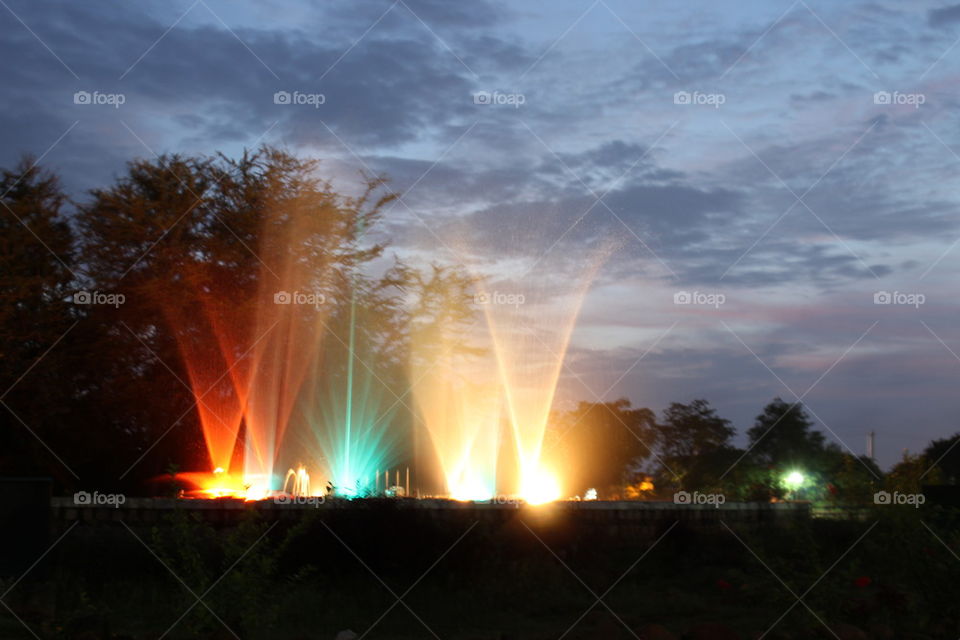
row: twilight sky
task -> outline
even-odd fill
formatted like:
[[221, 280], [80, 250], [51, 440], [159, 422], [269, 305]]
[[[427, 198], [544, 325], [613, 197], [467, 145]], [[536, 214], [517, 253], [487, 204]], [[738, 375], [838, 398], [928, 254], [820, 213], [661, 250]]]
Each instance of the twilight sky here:
[[0, 64], [5, 86], [0, 101], [0, 165], [11, 166], [24, 151], [40, 156], [78, 197], [118, 175], [126, 160], [165, 152], [236, 153], [264, 142], [323, 159], [326, 173], [343, 191], [357, 188], [359, 169], [388, 175], [403, 199], [388, 213], [386, 233], [396, 253], [415, 260], [467, 261], [500, 278], [501, 293], [525, 293], [532, 301], [546, 287], [573, 290], [601, 256], [606, 258], [586, 297], [561, 384], [566, 398], [611, 399], [622, 396], [659, 411], [670, 402], [706, 397], [743, 432], [771, 397], [801, 398], [830, 438], [861, 454], [866, 431], [875, 430], [881, 466], [957, 430], [960, 335], [956, 286], [960, 257], [960, 210], [953, 183], [960, 170], [959, 48], [960, 6], [941, 2], [695, 1], [556, 0], [551, 3], [429, 0], [360, 0], [325, 2], [207, 0], [154, 2], [0, 0]]

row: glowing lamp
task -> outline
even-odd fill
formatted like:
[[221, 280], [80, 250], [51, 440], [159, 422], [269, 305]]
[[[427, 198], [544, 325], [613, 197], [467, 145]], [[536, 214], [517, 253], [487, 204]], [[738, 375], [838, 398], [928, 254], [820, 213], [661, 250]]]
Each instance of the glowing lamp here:
[[792, 471], [785, 476], [784, 483], [789, 490], [795, 491], [803, 485], [805, 481], [805, 477], [800, 471]]

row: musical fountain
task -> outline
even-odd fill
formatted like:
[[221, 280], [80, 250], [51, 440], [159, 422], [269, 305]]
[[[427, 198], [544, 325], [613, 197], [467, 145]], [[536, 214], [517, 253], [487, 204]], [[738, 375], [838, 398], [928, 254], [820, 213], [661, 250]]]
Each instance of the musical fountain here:
[[[442, 310], [432, 331], [410, 331], [407, 390], [394, 396], [376, 373], [378, 351], [364, 330], [370, 310], [364, 303], [366, 281], [356, 272], [345, 272], [310, 240], [331, 234], [329, 222], [317, 216], [280, 209], [264, 225], [259, 253], [262, 269], [251, 295], [226, 297], [214, 271], [199, 268], [184, 275], [194, 303], [169, 312], [194, 395], [211, 471], [178, 474], [192, 488], [184, 495], [201, 498], [233, 497], [256, 501], [281, 494], [312, 495], [331, 493], [348, 498], [411, 493], [410, 481], [400, 482], [398, 467], [413, 448], [408, 440], [420, 430], [429, 442], [413, 459], [418, 494], [440, 495], [457, 500], [482, 501], [505, 495], [534, 505], [564, 497], [562, 477], [544, 454], [543, 444], [570, 341], [584, 298], [610, 248], [605, 246], [572, 275], [565, 274], [558, 257], [541, 256], [522, 278], [492, 280], [473, 270], [475, 290], [471, 303], [480, 322], [470, 337], [483, 348], [466, 354], [458, 342], [463, 336], [445, 327]], [[340, 245], [357, 247], [364, 229], [360, 225], [338, 229]], [[408, 433], [398, 416], [407, 408], [414, 426]], [[392, 486], [386, 473], [393, 468], [397, 480]], [[463, 300], [448, 300], [444, 304], [463, 305]]]

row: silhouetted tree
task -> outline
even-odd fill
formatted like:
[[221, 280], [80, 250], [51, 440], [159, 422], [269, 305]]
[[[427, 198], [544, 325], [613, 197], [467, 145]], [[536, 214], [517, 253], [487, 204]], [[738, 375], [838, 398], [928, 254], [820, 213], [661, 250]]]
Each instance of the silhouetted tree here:
[[[561, 453], [563, 476], [568, 492], [581, 495], [589, 488], [596, 488], [602, 499], [619, 496], [624, 483], [640, 463], [651, 455], [655, 440], [653, 428], [655, 417], [650, 409], [632, 407], [629, 400], [622, 398], [615, 401], [599, 403], [581, 402], [575, 409], [557, 415], [547, 442], [555, 444], [555, 449]], [[549, 456], [554, 452], [545, 448], [545, 455]]]
[[[872, 478], [872, 462], [863, 465], [852, 456], [845, 460], [846, 455], [837, 444], [827, 442], [823, 434], [813, 428], [814, 424], [801, 402], [789, 403], [778, 397], [766, 405], [762, 413], [757, 416], [754, 426], [748, 430], [748, 456], [757, 470], [757, 474], [766, 474], [766, 484], [772, 496], [781, 497], [788, 493], [783, 481], [788, 473], [796, 470], [802, 472], [807, 481], [798, 495], [815, 500], [826, 496], [832, 476], [846, 469], [854, 470], [849, 464], [852, 460]], [[852, 476], [848, 478], [851, 488], [867, 478], [858, 476], [856, 482]]]
[[[923, 456], [929, 468], [935, 466], [940, 472], [940, 481], [949, 484], [957, 484], [960, 480], [960, 432], [946, 438], [934, 440], [923, 450]], [[933, 484], [928, 477], [927, 484]]]
[[730, 443], [736, 431], [728, 420], [721, 418], [705, 399], [696, 399], [687, 404], [672, 402], [656, 425], [658, 452], [658, 486], [691, 490], [717, 486], [721, 482], [721, 477], [737, 460], [740, 454]]
[[460, 266], [443, 265], [434, 263], [424, 270], [416, 269], [404, 264], [399, 265], [387, 274], [385, 280], [395, 285], [402, 293], [408, 304], [393, 316], [401, 327], [397, 332], [404, 344], [403, 357], [421, 360], [413, 364], [414, 368], [432, 366], [438, 357], [468, 357], [483, 354], [483, 350], [471, 344], [471, 332], [479, 315], [471, 297], [475, 280]]
[[778, 397], [771, 401], [756, 419], [755, 425], [748, 430], [750, 455], [758, 462], [777, 467], [812, 463], [821, 457], [827, 446], [823, 434], [813, 429], [813, 423], [801, 403], [787, 403]]
[[885, 488], [891, 491], [899, 491], [905, 493], [920, 493], [924, 484], [939, 484], [942, 480], [942, 473], [939, 468], [923, 454], [912, 454], [905, 450], [900, 460], [894, 465], [885, 478]]
[[[436, 266], [426, 275], [396, 260], [384, 273], [382, 244], [375, 233], [385, 207], [394, 197], [382, 178], [366, 177], [358, 196], [342, 195], [320, 178], [319, 163], [267, 147], [240, 157], [166, 155], [153, 160], [135, 160], [113, 184], [93, 190], [67, 222], [63, 210], [68, 201], [54, 177], [25, 160], [14, 170], [0, 173], [0, 374], [4, 407], [0, 407], [0, 462], [5, 473], [49, 472], [70, 488], [73, 469], [86, 486], [134, 485], [164, 472], [172, 462], [183, 468], [203, 468], [207, 458], [184, 354], [212, 356], [202, 365], [226, 376], [227, 362], [258, 337], [250, 334], [260, 304], [293, 281], [326, 299], [322, 317], [309, 307], [291, 309], [292, 334], [308, 337], [283, 346], [292, 353], [322, 339], [324, 356], [313, 364], [314, 382], [338, 390], [348, 362], [348, 343], [354, 346], [357, 368], [367, 379], [367, 391], [404, 410], [412, 334], [430, 328], [456, 332], [472, 312], [464, 295], [471, 283], [460, 270]], [[114, 295], [115, 305], [73, 303], [74, 292]], [[321, 332], [296, 332], [299, 325], [322, 326]], [[413, 416], [403, 415], [397, 422], [409, 426]], [[310, 389], [317, 399], [328, 392]], [[57, 342], [69, 330], [71, 339]]]
[[863, 505], [871, 502], [875, 491], [879, 489], [882, 484], [883, 476], [882, 472], [873, 460], [866, 456], [855, 456], [846, 452], [836, 452], [832, 466], [825, 473], [826, 487], [815, 491], [808, 498], [817, 499], [823, 498], [841, 504], [856, 505]]
[[0, 401], [0, 471], [9, 474], [35, 474], [40, 469], [64, 481], [72, 474], [57, 458], [76, 446], [78, 441], [71, 429], [72, 414], [69, 399], [73, 392], [68, 377], [75, 355], [71, 341], [61, 341], [73, 324], [70, 301], [73, 275], [69, 266], [74, 246], [73, 235], [63, 212], [67, 200], [55, 175], [38, 167], [32, 159], [24, 158], [14, 170], [0, 170]]
[[[196, 412], [182, 356], [184, 342], [212, 352], [221, 336], [242, 349], [259, 339], [250, 331], [260, 303], [290, 284], [290, 271], [296, 271], [295, 285], [307, 286], [326, 300], [325, 326], [331, 351], [344, 348], [351, 325], [357, 330], [356, 344], [363, 345], [364, 364], [380, 361], [369, 354], [391, 347], [387, 317], [395, 312], [378, 281], [364, 274], [364, 267], [383, 254], [383, 245], [369, 238], [392, 195], [382, 189], [383, 180], [370, 178], [360, 196], [344, 197], [318, 177], [318, 161], [300, 159], [278, 149], [265, 148], [238, 158], [166, 156], [133, 162], [113, 186], [92, 191], [90, 201], [79, 208], [77, 222], [82, 234], [82, 271], [91, 289], [124, 294], [126, 302], [117, 308], [101, 305], [85, 308], [85, 327], [94, 342], [91, 366], [82, 372], [91, 410], [101, 413], [99, 432], [124, 440], [124, 455], [112, 463], [109, 473], [123, 473], [136, 463], [138, 477], [158, 476], [173, 460], [185, 467], [202, 465], [206, 455], [196, 424]], [[317, 323], [314, 309], [306, 305], [290, 312], [294, 323]], [[327, 360], [324, 372], [333, 377], [349, 358]], [[377, 372], [376, 383], [390, 379], [385, 372]], [[364, 319], [351, 323], [351, 313]], [[310, 345], [286, 345], [290, 350]]]

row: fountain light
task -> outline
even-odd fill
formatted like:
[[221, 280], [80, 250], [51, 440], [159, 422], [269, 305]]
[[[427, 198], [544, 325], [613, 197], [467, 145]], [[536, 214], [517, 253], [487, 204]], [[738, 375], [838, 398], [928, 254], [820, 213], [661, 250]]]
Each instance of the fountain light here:
[[561, 498], [560, 486], [556, 476], [541, 467], [539, 467], [528, 471], [522, 481], [520, 495], [529, 505], [537, 505], [555, 501]]
[[295, 497], [307, 496], [311, 495], [310, 490], [310, 477], [303, 465], [299, 465], [297, 469], [289, 469], [285, 478], [283, 487], [283, 491]]
[[486, 501], [491, 499], [493, 495], [493, 491], [483, 482], [478, 477], [461, 477], [461, 478], [449, 481], [450, 497], [454, 500], [468, 502], [473, 502]]

